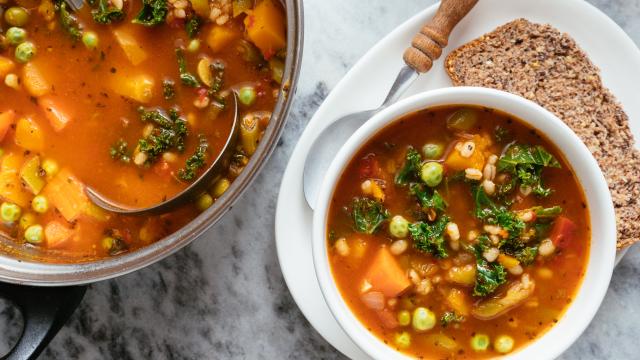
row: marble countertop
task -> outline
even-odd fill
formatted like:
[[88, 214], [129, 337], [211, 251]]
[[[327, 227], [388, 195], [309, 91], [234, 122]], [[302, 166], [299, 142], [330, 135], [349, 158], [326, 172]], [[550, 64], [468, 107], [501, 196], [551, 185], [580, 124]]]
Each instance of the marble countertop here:
[[[434, 1], [430, 0], [403, 0], [401, 5], [385, 0], [305, 0], [305, 45], [301, 77], [292, 112], [280, 145], [252, 187], [231, 211], [202, 238], [168, 259], [127, 276], [91, 285], [81, 305], [43, 354], [42, 359], [193, 359], [197, 358], [234, 359], [343, 359], [342, 355], [326, 342], [308, 323], [294, 302], [285, 284], [277, 261], [273, 228], [277, 193], [284, 168], [298, 138], [307, 122], [331, 89], [347, 71], [373, 44], [396, 26]], [[638, 345], [634, 335], [640, 327], [640, 307], [636, 305], [640, 296], [640, 246], [631, 249], [614, 273], [612, 283], [600, 311], [582, 337], [560, 359], [637, 359]], [[640, 44], [640, 0], [589, 0], [623, 27], [636, 42]], [[0, 302], [0, 352], [4, 353], [18, 330], [15, 310]]]

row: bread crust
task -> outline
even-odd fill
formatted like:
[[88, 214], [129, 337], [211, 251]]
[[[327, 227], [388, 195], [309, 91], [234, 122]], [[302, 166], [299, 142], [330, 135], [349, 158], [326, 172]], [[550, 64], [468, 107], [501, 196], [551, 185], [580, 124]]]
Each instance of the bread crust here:
[[499, 89], [519, 95], [536, 102], [555, 114], [567, 124], [584, 142], [597, 160], [608, 182], [616, 213], [618, 234], [617, 247], [622, 248], [640, 241], [640, 152], [634, 147], [634, 140], [628, 124], [628, 118], [618, 101], [603, 84], [598, 69], [570, 36], [561, 32], [549, 25], [532, 23], [524, 19], [517, 19], [454, 50], [446, 57], [445, 68], [455, 86], [478, 86]]

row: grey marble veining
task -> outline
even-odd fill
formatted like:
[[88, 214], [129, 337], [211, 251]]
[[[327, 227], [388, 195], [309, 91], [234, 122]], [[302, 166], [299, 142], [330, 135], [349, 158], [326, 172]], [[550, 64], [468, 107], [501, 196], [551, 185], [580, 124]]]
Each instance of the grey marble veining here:
[[[405, 0], [392, 2], [385, 0], [305, 0], [305, 49], [302, 74], [291, 117], [277, 150], [251, 188], [225, 218], [195, 243], [164, 261], [124, 277], [92, 285], [79, 309], [44, 353], [42, 359], [232, 359], [343, 359], [307, 322], [293, 301], [283, 281], [276, 257], [273, 229], [277, 192], [283, 171], [295, 143], [311, 116], [331, 89], [357, 60], [379, 39], [410, 16], [434, 1]], [[585, 334], [563, 355], [561, 359], [637, 359], [640, 348], [634, 335], [640, 327], [640, 308], [637, 304], [640, 297], [640, 246], [632, 249], [614, 273], [613, 281], [602, 307]], [[590, 0], [624, 28], [636, 42], [640, 42], [640, 0]], [[0, 302], [0, 353], [5, 352], [16, 336], [19, 322], [17, 311]]]

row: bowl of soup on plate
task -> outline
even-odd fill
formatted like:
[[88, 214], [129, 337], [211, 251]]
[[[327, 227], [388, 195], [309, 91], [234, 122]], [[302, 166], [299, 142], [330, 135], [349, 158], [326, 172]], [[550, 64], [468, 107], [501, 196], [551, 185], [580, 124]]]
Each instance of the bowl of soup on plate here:
[[320, 207], [314, 215], [313, 244], [315, 268], [326, 301], [341, 326], [360, 347], [374, 358], [479, 359], [506, 356], [514, 358], [552, 358], [568, 347], [586, 327], [599, 306], [609, 283], [615, 252], [615, 217], [606, 181], [591, 154], [574, 133], [555, 116], [528, 100], [498, 91], [480, 88], [452, 88], [423, 93], [402, 101], [376, 115], [348, 140], [330, 167], [319, 198]]

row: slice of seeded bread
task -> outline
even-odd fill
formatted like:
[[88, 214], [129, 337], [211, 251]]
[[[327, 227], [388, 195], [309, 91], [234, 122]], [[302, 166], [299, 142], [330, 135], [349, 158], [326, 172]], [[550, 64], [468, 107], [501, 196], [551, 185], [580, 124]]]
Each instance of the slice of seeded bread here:
[[628, 125], [628, 118], [615, 98], [602, 83], [599, 72], [572, 38], [549, 25], [536, 24], [523, 19], [519, 19], [502, 26], [487, 34], [453, 51], [447, 58], [445, 64], [446, 69], [455, 86], [479, 86], [500, 89], [519, 95], [536, 102], [555, 114], [572, 128], [589, 148], [599, 163], [607, 179], [617, 215], [618, 249], [640, 241], [640, 153], [634, 146], [634, 140]]

